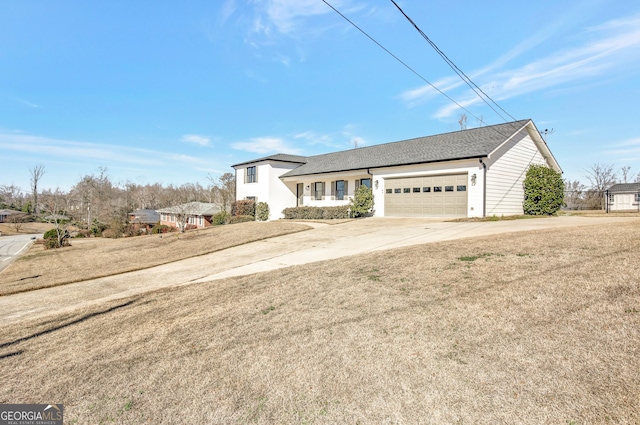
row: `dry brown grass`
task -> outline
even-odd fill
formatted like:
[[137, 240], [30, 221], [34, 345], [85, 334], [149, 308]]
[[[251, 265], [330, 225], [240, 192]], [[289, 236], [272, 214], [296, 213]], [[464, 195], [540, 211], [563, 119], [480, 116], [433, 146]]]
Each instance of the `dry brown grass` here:
[[306, 225], [282, 221], [272, 222], [250, 222], [191, 231], [182, 234], [172, 233], [119, 239], [93, 238], [72, 240], [72, 246], [60, 249], [44, 250], [43, 245], [35, 245], [7, 269], [0, 274], [0, 296], [60, 285], [137, 270], [209, 253], [254, 241], [310, 229]]
[[637, 222], [550, 230], [444, 242], [295, 267], [262, 274], [164, 290], [90, 310], [5, 327], [0, 338], [0, 403], [64, 403], [66, 423], [181, 424], [368, 423], [518, 423], [555, 424], [640, 423], [640, 266]]
[[47, 223], [23, 223], [21, 227], [19, 232], [16, 232], [15, 225], [11, 223], [0, 223], [0, 233], [4, 236], [20, 234], [34, 234], [43, 233], [55, 226]]

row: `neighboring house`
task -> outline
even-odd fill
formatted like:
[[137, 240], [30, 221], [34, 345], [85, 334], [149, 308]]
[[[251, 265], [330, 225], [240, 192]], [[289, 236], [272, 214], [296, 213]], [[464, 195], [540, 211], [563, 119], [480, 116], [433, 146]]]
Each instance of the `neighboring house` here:
[[21, 213], [23, 212], [9, 209], [0, 209], [0, 223], [8, 222], [9, 221], [8, 217], [11, 215], [16, 214], [23, 214]]
[[605, 192], [605, 199], [607, 207], [607, 211], [640, 211], [640, 182], [634, 183], [620, 183], [612, 186]]
[[220, 205], [213, 203], [191, 202], [185, 204], [157, 210], [160, 215], [160, 224], [181, 228], [181, 224], [187, 229], [196, 228], [202, 228], [211, 226], [212, 222], [212, 216], [221, 211]]
[[154, 226], [160, 222], [160, 214], [156, 210], [150, 209], [138, 209], [128, 214], [129, 220], [130, 223], [139, 225], [147, 229], [147, 231], [154, 227]]
[[333, 206], [348, 204], [358, 185], [366, 185], [374, 191], [374, 216], [421, 217], [475, 217], [523, 214], [523, 181], [529, 164], [544, 164], [559, 172], [563, 172], [532, 120], [522, 120], [503, 124], [483, 127], [307, 157], [283, 154], [277, 154], [233, 165], [236, 171], [237, 199], [249, 199], [269, 203], [271, 220], [281, 218], [283, 208], [299, 206]]

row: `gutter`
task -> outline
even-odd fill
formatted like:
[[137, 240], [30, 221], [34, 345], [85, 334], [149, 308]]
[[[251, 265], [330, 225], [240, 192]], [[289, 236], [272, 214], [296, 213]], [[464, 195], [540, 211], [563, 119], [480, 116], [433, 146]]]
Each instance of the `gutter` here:
[[486, 191], [487, 185], [487, 177], [486, 179], [487, 173], [487, 168], [486, 164], [481, 157], [479, 160], [480, 164], [482, 164], [484, 172], [483, 173], [483, 215], [482, 213], [483, 218], [486, 218], [486, 195], [487, 189]]

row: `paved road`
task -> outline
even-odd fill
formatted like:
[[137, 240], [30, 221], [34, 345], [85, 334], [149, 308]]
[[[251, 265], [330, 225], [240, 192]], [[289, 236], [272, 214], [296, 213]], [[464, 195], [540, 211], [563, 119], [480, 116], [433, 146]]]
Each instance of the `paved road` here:
[[334, 225], [314, 225], [315, 229], [255, 242], [213, 253], [139, 271], [23, 293], [0, 297], [0, 323], [16, 322], [28, 318], [42, 317], [55, 313], [70, 312], [80, 308], [128, 297], [165, 287], [179, 286], [262, 272], [292, 266], [370, 252], [448, 240], [523, 231], [640, 220], [636, 218], [608, 217], [562, 217], [523, 220], [488, 222], [446, 222], [441, 220], [373, 218]]
[[41, 237], [43, 235], [32, 235], [20, 235], [4, 236], [0, 237], [0, 273], [14, 260], [27, 250], [35, 240], [31, 238]]

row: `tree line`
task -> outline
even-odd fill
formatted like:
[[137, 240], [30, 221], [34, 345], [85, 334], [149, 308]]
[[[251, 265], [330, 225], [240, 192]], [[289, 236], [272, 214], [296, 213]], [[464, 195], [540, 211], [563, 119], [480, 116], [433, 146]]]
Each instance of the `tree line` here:
[[640, 182], [640, 172], [634, 175], [630, 166], [624, 166], [617, 169], [611, 164], [595, 164], [585, 171], [585, 177], [589, 184], [587, 185], [577, 180], [565, 180], [565, 198], [564, 200], [565, 208], [577, 210], [595, 210], [604, 209], [604, 194], [610, 187], [617, 183], [631, 183]]
[[39, 165], [30, 169], [30, 187], [27, 192], [14, 185], [0, 185], [0, 209], [9, 209], [23, 212], [21, 219], [38, 219], [53, 222], [63, 216], [75, 223], [89, 227], [96, 224], [106, 227], [119, 226], [126, 222], [130, 212], [140, 209], [151, 209], [155, 210], [191, 202], [218, 203], [224, 211], [230, 210], [231, 204], [235, 199], [235, 174], [226, 173], [217, 178], [211, 175], [207, 176], [206, 187], [197, 182], [177, 186], [170, 184], [166, 186], [156, 183], [143, 185], [129, 181], [118, 183], [113, 182], [106, 168], [99, 168], [95, 173], [83, 176], [69, 191], [45, 189], [40, 189], [46, 174], [45, 166]]

